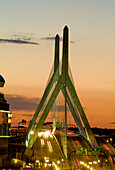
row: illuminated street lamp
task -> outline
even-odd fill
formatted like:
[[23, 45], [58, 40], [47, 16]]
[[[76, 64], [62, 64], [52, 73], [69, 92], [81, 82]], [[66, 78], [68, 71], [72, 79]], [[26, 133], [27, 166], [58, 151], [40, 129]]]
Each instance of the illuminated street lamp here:
[[17, 159], [16, 160], [15, 158], [14, 163], [17, 163]]
[[109, 141], [107, 138], [106, 142], [108, 143]]
[[57, 163], [59, 164], [60, 162], [58, 159]]
[[110, 142], [112, 145], [112, 138], [110, 138]]

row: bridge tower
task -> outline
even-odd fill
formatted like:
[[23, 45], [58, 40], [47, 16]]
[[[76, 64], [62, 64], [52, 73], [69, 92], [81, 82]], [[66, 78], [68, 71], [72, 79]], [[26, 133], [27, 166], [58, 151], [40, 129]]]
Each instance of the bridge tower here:
[[[60, 39], [58, 34], [56, 35], [55, 40], [55, 52], [54, 61], [53, 72], [49, 80], [43, 95], [39, 104], [32, 119], [27, 132], [26, 147], [31, 148], [38, 135], [38, 133], [42, 127], [45, 120], [53, 105], [54, 106], [53, 123], [53, 130], [54, 132], [56, 127], [55, 112], [55, 101], [60, 91], [61, 91], [65, 99], [65, 127], [63, 145], [62, 143], [64, 153], [66, 158], [67, 158], [67, 106], [68, 106], [74, 119], [79, 130], [81, 135], [92, 144], [92, 148], [98, 147], [97, 141], [96, 140], [91, 129], [88, 121], [77, 94], [75, 88], [70, 68], [69, 69], [68, 54], [68, 44], [69, 40], [68, 38], [69, 30], [67, 26], [65, 26], [63, 32], [63, 43], [62, 60], [62, 64], [60, 64], [59, 59], [59, 43]], [[30, 132], [33, 128], [34, 127], [34, 133], [31, 137]], [[83, 127], [83, 125], [85, 127], [85, 131]], [[36, 123], [35, 127], [34, 125], [36, 121]]]

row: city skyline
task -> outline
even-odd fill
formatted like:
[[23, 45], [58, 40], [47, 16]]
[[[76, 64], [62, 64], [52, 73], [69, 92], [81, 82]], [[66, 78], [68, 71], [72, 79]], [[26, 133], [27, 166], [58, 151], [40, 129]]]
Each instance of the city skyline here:
[[[66, 7], [65, 4], [65, 0], [61, 1], [33, 1], [29, 0], [28, 3], [25, 1], [1, 1], [0, 9], [1, 21], [2, 24], [0, 32], [0, 44], [1, 48], [0, 53], [0, 61], [1, 74], [4, 78], [6, 82], [4, 88], [0, 88], [0, 92], [4, 92], [6, 100], [11, 104], [12, 113], [16, 116], [23, 112], [23, 114], [33, 114], [44, 91], [53, 62], [54, 56], [54, 38], [57, 33], [62, 37], [62, 30], [65, 24], [67, 24], [70, 30], [69, 41], [69, 62], [71, 66], [73, 76], [77, 93], [87, 116], [92, 128], [93, 126], [108, 128], [115, 128], [115, 85], [115, 77], [114, 79], [115, 71], [114, 66], [115, 60], [114, 55], [115, 53], [113, 45], [115, 41], [114, 32], [115, 23], [114, 25], [115, 11], [114, 13], [115, 2], [112, 0], [109, 1], [105, 0], [100, 1], [96, 0], [78, 0], [66, 1]], [[60, 46], [60, 59], [62, 54], [62, 40]], [[19, 116], [17, 116], [17, 121]]]

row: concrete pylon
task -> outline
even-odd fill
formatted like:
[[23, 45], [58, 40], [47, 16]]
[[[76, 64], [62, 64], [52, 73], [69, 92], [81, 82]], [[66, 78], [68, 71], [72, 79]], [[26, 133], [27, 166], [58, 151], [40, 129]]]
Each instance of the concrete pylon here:
[[[59, 61], [59, 37], [60, 36], [56, 35], [55, 40], [55, 50], [54, 67], [54, 71], [52, 76], [47, 86], [43, 95], [30, 124], [28, 128], [27, 140], [26, 140], [28, 148], [31, 148], [38, 135], [38, 133], [42, 127], [44, 122], [54, 103], [60, 91], [62, 91], [63, 95], [65, 99], [65, 145], [66, 145], [64, 149], [65, 156], [67, 159], [67, 115], [66, 102], [70, 110], [78, 128], [82, 136], [86, 139], [91, 143], [92, 147], [98, 147], [97, 141], [96, 140], [91, 129], [88, 121], [85, 114], [79, 99], [76, 92], [75, 88], [72, 82], [68, 72], [68, 40], [68, 33], [69, 31], [67, 26], [65, 26], [63, 32], [63, 43], [62, 62], [61, 73], [59, 73], [60, 66]], [[38, 116], [40, 117], [39, 118], [34, 128], [34, 133], [30, 139], [30, 131], [31, 131]], [[47, 99], [49, 99], [48, 100], [44, 109], [41, 115], [39, 116], [41, 109], [42, 111], [43, 106]], [[81, 121], [81, 119], [83, 123], [85, 128], [85, 132]], [[54, 116], [53, 122], [55, 122], [55, 113]], [[52, 87], [53, 89], [53, 90], [51, 94], [50, 94]], [[77, 115], [76, 113], [75, 108], [76, 106], [77, 111]], [[74, 102], [74, 106], [73, 104]]]

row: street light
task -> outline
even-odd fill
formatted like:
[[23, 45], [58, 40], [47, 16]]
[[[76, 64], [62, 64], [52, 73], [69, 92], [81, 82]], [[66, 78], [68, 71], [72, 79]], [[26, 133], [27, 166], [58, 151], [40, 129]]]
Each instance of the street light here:
[[17, 159], [16, 160], [15, 158], [14, 163], [17, 163]]

